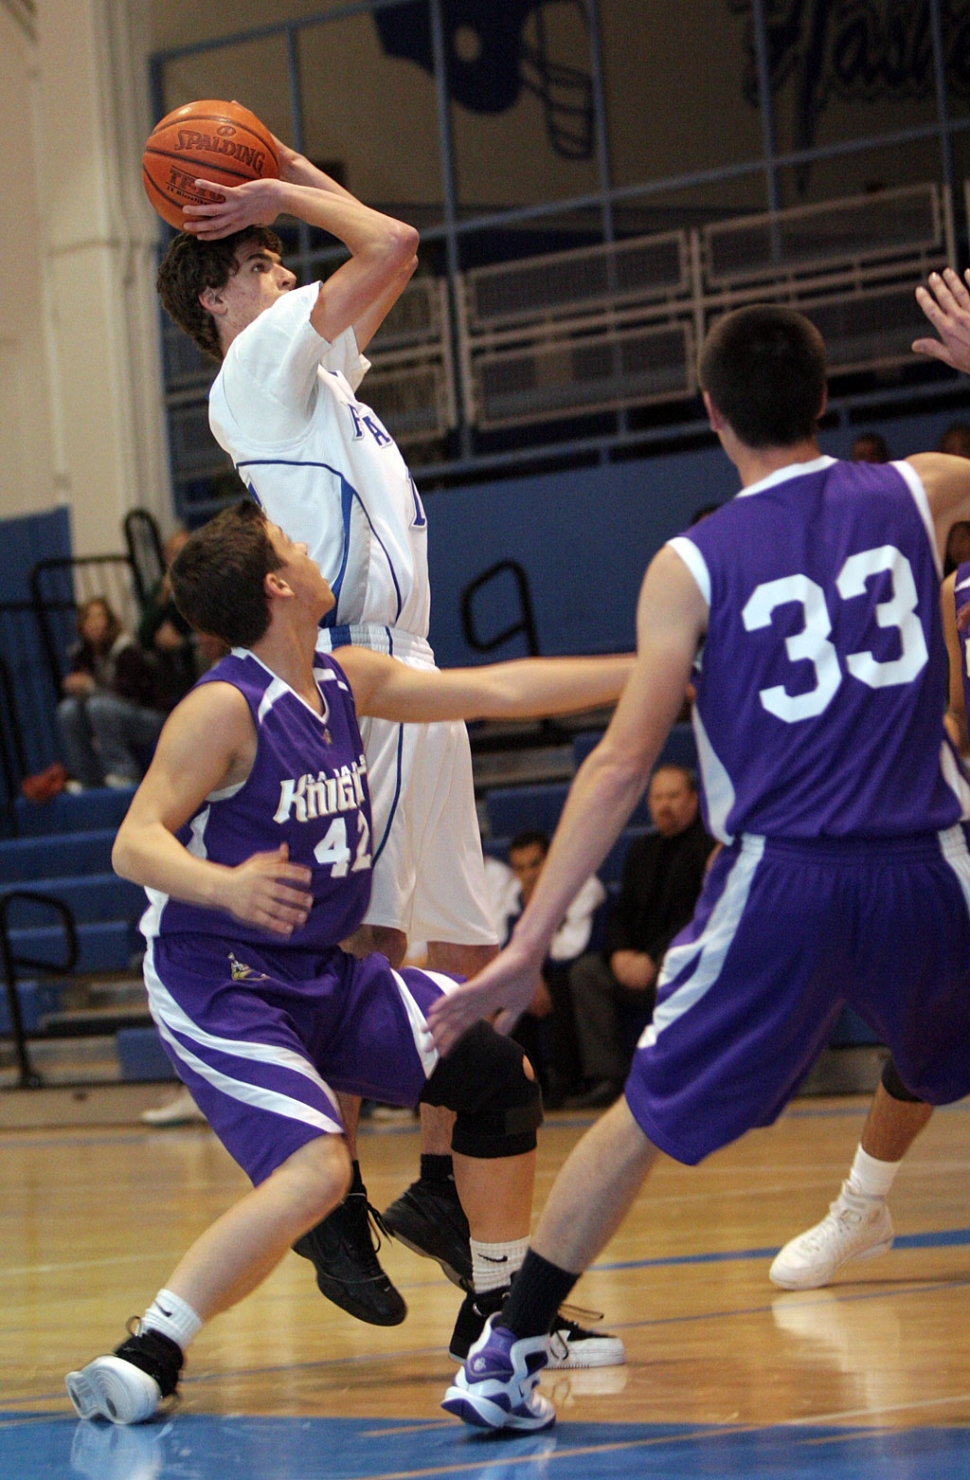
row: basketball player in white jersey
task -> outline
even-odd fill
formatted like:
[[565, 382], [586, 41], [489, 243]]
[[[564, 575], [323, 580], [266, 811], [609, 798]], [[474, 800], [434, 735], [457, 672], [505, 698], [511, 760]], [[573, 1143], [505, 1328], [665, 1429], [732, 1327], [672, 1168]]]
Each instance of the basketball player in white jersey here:
[[[430, 609], [424, 508], [400, 451], [373, 411], [355, 396], [369, 365], [362, 352], [414, 273], [418, 235], [414, 229], [363, 205], [303, 157], [279, 143], [282, 177], [222, 190], [223, 202], [186, 211], [186, 231], [173, 240], [159, 273], [159, 289], [166, 311], [222, 366], [210, 392], [210, 427], [259, 505], [307, 548], [330, 583], [337, 603], [320, 626], [319, 651], [350, 643], [389, 654], [418, 669], [435, 666], [427, 639]], [[375, 821], [374, 888], [359, 949], [381, 951], [399, 965], [409, 937], [429, 942], [428, 967], [470, 977], [496, 954], [496, 940], [486, 892], [467, 734], [463, 724], [398, 725], [374, 719], [363, 728]], [[386, 1213], [388, 1224], [411, 1248], [435, 1258], [455, 1281], [471, 1276], [466, 1223], [457, 1199], [450, 1160], [451, 1119], [448, 1112], [422, 1107], [422, 1177]], [[370, 1243], [365, 1192], [356, 1167], [349, 1201], [313, 1235], [320, 1289], [361, 1319], [391, 1325], [403, 1319], [407, 1308], [378, 1265]], [[266, 227], [284, 212], [331, 233], [347, 246], [351, 257], [324, 282], [299, 287], [281, 260], [281, 243]], [[571, 1366], [582, 1363], [581, 1349], [602, 1364], [601, 1338], [570, 1324]], [[344, 1099], [340, 1106], [351, 1133], [358, 1108]], [[614, 1340], [610, 1360], [622, 1360], [621, 1344]]]

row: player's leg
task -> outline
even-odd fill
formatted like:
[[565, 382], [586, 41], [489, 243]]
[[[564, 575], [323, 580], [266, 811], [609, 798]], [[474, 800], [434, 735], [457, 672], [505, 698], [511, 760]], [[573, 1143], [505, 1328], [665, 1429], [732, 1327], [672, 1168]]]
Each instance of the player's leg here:
[[407, 967], [395, 973], [380, 955], [352, 965], [346, 991], [345, 1033], [327, 1048], [327, 1076], [346, 1089], [363, 1080], [391, 1103], [425, 1103], [454, 1112], [453, 1146], [457, 1187], [469, 1225], [473, 1283], [480, 1294], [506, 1285], [525, 1255], [534, 1176], [536, 1132], [542, 1116], [541, 1095], [530, 1065], [516, 1045], [481, 1022], [469, 1031], [447, 1059], [442, 1060], [432, 1046], [426, 1015], [431, 1003], [454, 984], [451, 978]]
[[[468, 1287], [473, 1277], [468, 1224], [458, 1192], [451, 1146], [454, 1113], [445, 1107], [420, 1104], [421, 1158], [419, 1178], [383, 1211], [383, 1219], [394, 1235], [414, 1252], [437, 1261], [451, 1282]], [[428, 948], [428, 970], [470, 979], [497, 954], [497, 945], [466, 944], [430, 940]]]
[[[497, 953], [496, 931], [489, 911], [467, 733], [463, 724], [407, 726], [398, 809], [387, 842], [412, 867], [406, 900], [397, 900], [398, 912], [406, 908], [412, 937], [428, 941], [428, 971], [468, 978], [480, 971]], [[421, 1103], [421, 1175], [383, 1213], [388, 1226], [412, 1251], [436, 1260], [451, 1280], [469, 1288], [472, 1272], [467, 1223], [458, 1196], [451, 1153], [452, 1114], [445, 1108]], [[372, 901], [371, 916], [389, 920], [393, 902], [385, 897], [383, 903]]]
[[81, 1417], [100, 1415], [122, 1423], [142, 1420], [175, 1389], [185, 1349], [203, 1322], [242, 1297], [268, 1274], [291, 1244], [343, 1197], [351, 1170], [334, 1096], [313, 1066], [308, 1047], [314, 1034], [330, 1034], [335, 1002], [339, 1006], [336, 973], [318, 975], [319, 956], [306, 957], [307, 976], [299, 977], [300, 957], [292, 953], [281, 966], [258, 950], [238, 947], [230, 953], [223, 942], [203, 937], [150, 940], [145, 959], [146, 986], [165, 1047], [220, 1140], [255, 1186], [195, 1242], [145, 1316], [142, 1329], [110, 1357], [100, 1358], [67, 1380], [71, 1396]]
[[821, 1222], [789, 1241], [779, 1252], [768, 1271], [772, 1282], [785, 1289], [807, 1289], [825, 1286], [839, 1268], [852, 1259], [873, 1257], [890, 1249], [895, 1235], [886, 1199], [905, 1154], [932, 1115], [932, 1106], [911, 1095], [903, 1084], [891, 1058], [887, 1062], [869, 1110], [866, 1123], [849, 1172], [840, 1193]]
[[[406, 1303], [379, 1263], [380, 1236], [388, 1231], [381, 1216], [368, 1200], [357, 1154], [357, 1134], [361, 1105], [361, 1097], [337, 1091], [337, 1097], [352, 1162], [352, 1181], [346, 1198], [319, 1224], [303, 1236], [294, 1249], [314, 1263], [319, 1291], [339, 1307], [368, 1324], [385, 1325], [400, 1324], [407, 1315]], [[365, 924], [341, 947], [359, 959], [378, 951], [396, 968], [404, 958], [408, 940], [403, 930]]]
[[546, 1358], [543, 1335], [549, 1320], [582, 1271], [618, 1227], [640, 1189], [659, 1149], [690, 1165], [751, 1127], [774, 1120], [813, 1059], [839, 1006], [817, 964], [831, 939], [820, 881], [773, 861], [763, 865], [764, 839], [746, 840], [721, 853], [710, 871], [693, 921], [667, 952], [653, 1024], [637, 1049], [624, 1097], [583, 1137], [558, 1177], [502, 1316], [492, 1319], [446, 1395], [443, 1405], [469, 1423], [489, 1428], [543, 1426], [553, 1421], [552, 1408], [533, 1392]]
[[877, 1254], [890, 1247], [894, 1233], [885, 1200], [905, 1152], [932, 1114], [931, 1104], [947, 1103], [966, 1094], [970, 1081], [970, 852], [959, 826], [930, 839], [916, 840], [884, 859], [871, 887], [866, 916], [884, 921], [864, 934], [867, 959], [848, 962], [846, 999], [890, 1048], [893, 1056], [886, 1065], [848, 1180], [826, 1219], [784, 1247], [771, 1268], [771, 1279], [787, 1288], [810, 1288], [825, 1283], [845, 1260]]
[[140, 1321], [138, 1330], [117, 1348], [113, 1355], [97, 1358], [66, 1378], [69, 1395], [80, 1418], [101, 1417], [116, 1423], [135, 1423], [152, 1417], [162, 1400], [175, 1392], [186, 1349], [204, 1323], [244, 1298], [270, 1274], [296, 1239], [342, 1198], [350, 1180], [349, 1156], [342, 1137], [321, 1134], [288, 1157], [267, 1180], [245, 1195], [202, 1234], [185, 1254]]

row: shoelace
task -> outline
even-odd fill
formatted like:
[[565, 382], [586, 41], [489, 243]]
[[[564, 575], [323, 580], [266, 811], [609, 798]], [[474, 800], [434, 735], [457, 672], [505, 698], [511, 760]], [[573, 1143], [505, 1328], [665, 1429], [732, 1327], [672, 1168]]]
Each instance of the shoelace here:
[[853, 1233], [865, 1220], [865, 1212], [849, 1207], [845, 1204], [840, 1205], [836, 1202], [830, 1205], [830, 1209], [825, 1219], [805, 1236], [808, 1247], [814, 1250], [827, 1241], [829, 1229], [834, 1227], [840, 1236]]
[[385, 1223], [379, 1210], [371, 1204], [364, 1194], [358, 1193], [350, 1193], [346, 1199], [363, 1197], [365, 1210], [365, 1220], [369, 1238], [370, 1247], [375, 1256], [379, 1253], [383, 1241], [393, 1238], [393, 1234]]
[[557, 1319], [562, 1318], [566, 1326], [583, 1328], [587, 1325], [594, 1325], [604, 1320], [604, 1313], [568, 1304], [564, 1304], [559, 1307], [557, 1314]]
[[596, 1324], [604, 1319], [603, 1313], [563, 1303], [558, 1310], [555, 1324], [550, 1335], [550, 1352], [558, 1360], [565, 1360], [569, 1354], [569, 1337], [579, 1331], [587, 1335], [586, 1324]]

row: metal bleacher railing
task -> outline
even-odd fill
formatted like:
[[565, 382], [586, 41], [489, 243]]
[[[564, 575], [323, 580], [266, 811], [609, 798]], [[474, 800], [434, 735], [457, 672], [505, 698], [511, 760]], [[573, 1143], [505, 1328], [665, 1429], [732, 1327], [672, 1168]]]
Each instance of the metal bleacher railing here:
[[711, 224], [703, 227], [474, 270], [465, 276], [460, 304], [460, 337], [468, 419], [483, 428], [655, 404], [694, 393], [696, 346], [718, 314], [746, 302], [769, 298], [798, 306], [816, 322], [828, 344], [831, 371], [835, 374], [908, 362], [921, 317], [913, 296], [914, 285], [954, 255], [953, 230], [947, 192], [932, 182], [880, 193]]
[[[923, 325], [912, 291], [928, 272], [957, 259], [952, 203], [947, 187], [932, 182], [474, 268], [452, 276], [453, 312], [449, 313], [449, 280], [421, 277], [410, 283], [367, 352], [374, 363], [363, 393], [400, 444], [427, 466], [466, 471], [479, 460], [518, 455], [485, 451], [488, 434], [516, 428], [516, 448], [555, 446], [553, 422], [583, 424], [582, 418], [680, 402], [687, 407], [696, 391], [696, 348], [715, 317], [731, 308], [765, 298], [797, 306], [811, 317], [826, 337], [833, 376], [912, 363], [910, 344]], [[232, 469], [208, 430], [205, 396], [215, 370], [172, 324], [163, 329], [171, 452], [175, 485], [183, 502], [195, 479], [214, 483], [195, 507], [201, 513], [236, 489]], [[448, 434], [463, 422], [466, 431], [487, 438], [457, 458]]]
[[[0, 895], [0, 958], [6, 995], [6, 1002], [18, 1071], [18, 1088], [39, 1088], [42, 1082], [31, 1062], [27, 1045], [28, 1034], [22, 1013], [18, 986], [25, 973], [35, 976], [65, 976], [74, 971], [78, 957], [78, 943], [75, 922], [70, 908], [61, 900], [41, 892], [30, 890], [12, 890]], [[57, 942], [63, 946], [63, 959], [53, 960], [46, 954], [39, 957], [27, 953], [15, 943], [16, 910], [22, 906], [39, 907], [57, 921]]]
[[17, 832], [14, 805], [23, 777], [45, 769], [60, 753], [56, 709], [67, 664], [67, 650], [76, 637], [75, 614], [78, 606], [97, 595], [106, 597], [129, 630], [136, 628], [145, 599], [162, 572], [161, 544], [153, 518], [146, 510], [135, 510], [126, 519], [125, 531], [130, 553], [46, 560], [32, 568], [28, 580], [32, 600], [0, 603], [0, 814], [6, 832]]

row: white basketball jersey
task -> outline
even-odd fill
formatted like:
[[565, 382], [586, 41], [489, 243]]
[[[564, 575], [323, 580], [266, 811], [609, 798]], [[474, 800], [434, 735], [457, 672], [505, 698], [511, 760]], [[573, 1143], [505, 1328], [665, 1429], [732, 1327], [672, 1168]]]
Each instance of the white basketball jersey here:
[[312, 284], [285, 294], [234, 339], [209, 394], [209, 419], [213, 433], [266, 515], [296, 541], [305, 543], [333, 589], [337, 604], [326, 620], [326, 628], [369, 625], [395, 629], [425, 640], [430, 616], [426, 519], [418, 493], [399, 449], [371, 409], [354, 397], [370, 363], [360, 355], [352, 327], [330, 345], [309, 322], [320, 284]]

